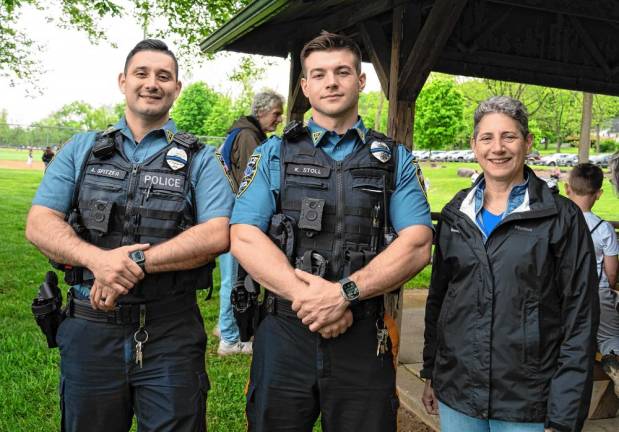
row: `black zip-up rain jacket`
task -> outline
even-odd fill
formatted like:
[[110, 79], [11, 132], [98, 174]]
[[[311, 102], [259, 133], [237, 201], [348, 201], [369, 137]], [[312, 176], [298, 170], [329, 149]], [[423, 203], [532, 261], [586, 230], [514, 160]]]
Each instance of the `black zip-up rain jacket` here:
[[444, 207], [438, 228], [431, 283], [426, 308], [423, 378], [432, 378], [432, 386], [438, 399], [452, 408], [470, 416], [517, 422], [543, 422], [559, 431], [580, 431], [587, 415], [591, 394], [596, 332], [599, 320], [595, 255], [589, 232], [580, 209], [566, 198], [555, 194], [526, 166], [528, 178], [528, 196], [518, 212], [511, 213], [500, 222], [485, 243], [481, 231], [471, 218], [472, 188], [461, 191]]

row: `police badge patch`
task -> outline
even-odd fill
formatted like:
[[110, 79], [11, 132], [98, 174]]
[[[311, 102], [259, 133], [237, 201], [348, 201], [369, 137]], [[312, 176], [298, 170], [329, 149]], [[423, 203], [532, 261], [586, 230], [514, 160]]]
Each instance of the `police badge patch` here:
[[178, 170], [182, 168], [186, 165], [188, 160], [187, 153], [183, 149], [176, 147], [172, 147], [167, 153], [165, 157], [166, 162], [172, 170]]
[[391, 159], [391, 150], [387, 144], [381, 141], [373, 141], [370, 147], [371, 154], [377, 159], [382, 162], [385, 163]]
[[415, 168], [415, 174], [420, 186], [420, 187], [426, 198], [427, 200], [427, 193], [425, 181], [424, 177], [419, 164], [417, 160], [413, 157], [412, 162], [412, 164]]
[[241, 196], [249, 186], [252, 182], [257, 172], [258, 166], [261, 156], [261, 154], [253, 154], [249, 159], [246, 168], [244, 172], [244, 176], [241, 181], [237, 194], [237, 198]]

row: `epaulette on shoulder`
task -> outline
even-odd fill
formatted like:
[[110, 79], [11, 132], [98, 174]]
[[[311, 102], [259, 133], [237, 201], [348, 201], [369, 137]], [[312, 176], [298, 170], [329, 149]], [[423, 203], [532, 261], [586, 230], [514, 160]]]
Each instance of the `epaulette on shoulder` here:
[[307, 133], [307, 128], [300, 122], [295, 120], [291, 120], [285, 127], [283, 131], [282, 137], [288, 140], [296, 140], [302, 136]]
[[368, 142], [367, 138], [371, 138], [372, 140], [381, 141], [386, 143], [391, 146], [396, 146], [397, 144], [392, 138], [380, 132], [376, 131], [372, 129], [368, 129], [367, 133], [366, 134], [366, 142]]
[[119, 130], [120, 129], [114, 126], [111, 126], [104, 130], [105, 131], [100, 132], [99, 136], [106, 136], [110, 135]]
[[203, 146], [195, 135], [185, 132], [181, 132], [174, 134], [172, 141], [173, 142], [178, 145], [186, 148], [189, 150], [194, 151], [198, 150]]

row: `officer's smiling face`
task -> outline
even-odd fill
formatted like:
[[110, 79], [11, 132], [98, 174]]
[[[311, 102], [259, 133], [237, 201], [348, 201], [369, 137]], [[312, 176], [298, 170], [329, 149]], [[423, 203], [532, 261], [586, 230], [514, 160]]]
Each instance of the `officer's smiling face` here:
[[359, 95], [365, 85], [366, 78], [364, 73], [356, 73], [356, 58], [354, 53], [346, 49], [336, 49], [324, 51], [313, 51], [304, 61], [305, 77], [301, 80], [301, 85], [304, 95], [308, 98], [313, 110], [314, 121], [319, 121], [320, 116], [339, 119], [357, 115], [357, 111]]
[[156, 121], [168, 117], [170, 108], [181, 91], [181, 82], [176, 79], [174, 60], [167, 54], [157, 51], [140, 51], [134, 55], [127, 66], [127, 73], [121, 73], [119, 77], [119, 86], [126, 99], [128, 116], [132, 115], [150, 121]]

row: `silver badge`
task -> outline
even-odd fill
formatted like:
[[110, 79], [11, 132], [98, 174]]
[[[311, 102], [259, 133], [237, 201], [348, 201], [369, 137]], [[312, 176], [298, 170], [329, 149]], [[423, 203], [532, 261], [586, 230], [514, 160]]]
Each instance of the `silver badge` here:
[[178, 170], [184, 167], [187, 163], [188, 157], [187, 159], [187, 154], [183, 149], [176, 147], [170, 149], [167, 153], [165, 157], [166, 162], [170, 167], [170, 168], [174, 170]]
[[388, 145], [381, 141], [373, 141], [370, 150], [372, 155], [381, 162], [385, 163], [391, 159], [391, 151]]

